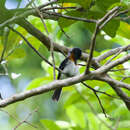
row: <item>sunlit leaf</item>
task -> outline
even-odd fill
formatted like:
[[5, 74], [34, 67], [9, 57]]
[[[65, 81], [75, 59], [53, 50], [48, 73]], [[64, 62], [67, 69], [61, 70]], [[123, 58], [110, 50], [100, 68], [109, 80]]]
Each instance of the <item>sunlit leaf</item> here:
[[66, 112], [68, 116], [73, 122], [77, 124], [83, 128], [85, 128], [86, 125], [85, 120], [84, 114], [81, 110], [77, 109], [74, 105], [70, 105], [72, 106], [67, 107]]
[[91, 0], [60, 0], [57, 2], [62, 3], [76, 3], [80, 5], [85, 8], [88, 8], [90, 6], [91, 2]]
[[[130, 25], [124, 22], [120, 22], [120, 26], [117, 32], [118, 35], [125, 37], [125, 38], [130, 39]], [[129, 42], [129, 44], [130, 44], [130, 43]]]
[[105, 25], [103, 29], [106, 33], [107, 34], [112, 37], [114, 37], [116, 34], [116, 32], [120, 24], [119, 20], [113, 20], [115, 19], [112, 20]]
[[47, 83], [51, 80], [50, 77], [45, 77], [41, 78], [37, 78], [32, 81], [26, 88], [26, 90], [30, 90], [34, 88], [36, 88], [42, 85]]
[[72, 93], [68, 98], [65, 103], [64, 106], [66, 108], [71, 105], [74, 104], [75, 104], [75, 103], [80, 101], [80, 95], [76, 93]]
[[50, 120], [40, 120], [40, 121], [44, 126], [47, 130], [60, 130], [59, 126], [57, 125], [56, 124], [54, 121]]
[[91, 113], [87, 113], [87, 119], [89, 123], [89, 128], [92, 130], [92, 129], [97, 130], [98, 130], [99, 124], [99, 123], [95, 116], [93, 116], [95, 115]]
[[20, 48], [16, 48], [18, 49], [15, 49], [13, 53], [7, 57], [8, 60], [17, 59], [24, 58], [26, 54], [27, 53], [23, 50], [25, 49]]

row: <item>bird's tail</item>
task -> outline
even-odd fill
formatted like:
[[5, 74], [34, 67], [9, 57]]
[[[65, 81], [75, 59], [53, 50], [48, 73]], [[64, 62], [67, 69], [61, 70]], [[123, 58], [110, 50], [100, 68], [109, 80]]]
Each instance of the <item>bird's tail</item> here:
[[57, 101], [58, 101], [62, 90], [62, 88], [59, 88], [55, 90], [52, 97], [52, 100]]

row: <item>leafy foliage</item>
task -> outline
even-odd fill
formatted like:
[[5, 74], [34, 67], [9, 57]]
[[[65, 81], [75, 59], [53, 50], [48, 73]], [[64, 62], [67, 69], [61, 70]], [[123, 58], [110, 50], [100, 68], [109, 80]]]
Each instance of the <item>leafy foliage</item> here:
[[[112, 98], [100, 93], [98, 95], [110, 119], [105, 118], [103, 114], [97, 99], [93, 92], [91, 90], [80, 84], [78, 84], [64, 89], [61, 99], [58, 103], [51, 101], [52, 92], [32, 98], [27, 101], [20, 102], [10, 106], [5, 109], [20, 120], [23, 120], [30, 111], [34, 110], [34, 108], [38, 107], [38, 113], [33, 113], [31, 118], [29, 120], [31, 123], [37, 126], [39, 130], [105, 130], [109, 130], [108, 126], [106, 126], [105, 123], [109, 125], [115, 128], [118, 122], [118, 126], [117, 130], [130, 130], [130, 116], [129, 111], [125, 108], [124, 103], [120, 100], [116, 98]], [[53, 69], [50, 67], [35, 54], [27, 45], [16, 33], [12, 31], [6, 32], [5, 28], [0, 28], [0, 59], [3, 52], [4, 48], [6, 48], [4, 53], [3, 58], [6, 63], [0, 65], [0, 73], [5, 72], [7, 68], [8, 71], [8, 76], [11, 80], [11, 84], [15, 89], [15, 91], [25, 91], [33, 89], [48, 83], [53, 80]], [[57, 22], [53, 22], [49, 20], [45, 20], [49, 32], [52, 36], [54, 41], [66, 46], [73, 47], [78, 46], [84, 51], [89, 52], [88, 48], [89, 48], [91, 37], [95, 27], [95, 23], [88, 23], [78, 22], [75, 20], [70, 20], [60, 17]], [[130, 44], [130, 22], [127, 20], [118, 20], [121, 18], [127, 17], [129, 13], [122, 15], [118, 17], [119, 19], [114, 19], [108, 22], [101, 32], [98, 34], [96, 44], [96, 49], [94, 53], [95, 57], [113, 48], [121, 46]], [[98, 19], [102, 18], [107, 11], [114, 7], [118, 5], [125, 7], [125, 9], [129, 9], [130, 0], [123, 0], [121, 4], [119, 0], [59, 0], [59, 5], [65, 7], [76, 6], [82, 10], [58, 10], [61, 14], [61, 12], [65, 15], [70, 16], [91, 19]], [[50, 61], [52, 61], [50, 53], [47, 49], [41, 42], [31, 35], [26, 32], [23, 28], [17, 25], [11, 24], [15, 29], [23, 34], [33, 46], [36, 49]], [[95, 81], [97, 80], [92, 81], [88, 80], [89, 81], [84, 82], [95, 89], [106, 92], [113, 96], [116, 96], [115, 92], [111, 89], [109, 85], [103, 82]], [[0, 114], [0, 125], [2, 130], [12, 129], [17, 123], [14, 119], [5, 115]], [[4, 8], [6, 0], [0, 0], [0, 12], [5, 12], [0, 14], [0, 24], [12, 18], [13, 12], [18, 10], [8, 10]], [[121, 71], [117, 71], [109, 72], [110, 76], [119, 81], [126, 75], [129, 76], [130, 72], [129, 70], [123, 70]], [[42, 23], [39, 18], [33, 17], [35, 16], [30, 16], [28, 19], [36, 28], [45, 33], [45, 30]], [[57, 67], [60, 63], [65, 57], [60, 54], [55, 53], [55, 61]], [[120, 69], [129, 68], [130, 64], [130, 60], [127, 64], [120, 65], [112, 69]], [[34, 129], [26, 124], [18, 128], [20, 129], [30, 130]], [[21, 76], [15, 79], [11, 76], [13, 72], [16, 73], [21, 74]], [[96, 115], [92, 110], [87, 102], [84, 98], [89, 101], [96, 112]], [[70, 39], [66, 38], [65, 34], [59, 29], [61, 28], [65, 30], [66, 34], [70, 36]], [[102, 60], [101, 65], [107, 62], [111, 57]], [[85, 68], [84, 66], [80, 66], [80, 73], [84, 72]], [[130, 79], [124, 79], [123, 82], [130, 84]], [[13, 0], [17, 3], [20, 2], [24, 2], [24, 0]], [[127, 55], [124, 52], [114, 59], [118, 58], [123, 55]], [[38, 4], [44, 4], [40, 0], [35, 3]], [[130, 97], [130, 92], [126, 90], [122, 90], [125, 91]], [[76, 91], [75, 87], [80, 91], [81, 95]], [[25, 9], [26, 4], [22, 8]], [[6, 90], [6, 93], [9, 93], [8, 90]], [[24, 13], [24, 11], [23, 10], [20, 12]], [[105, 122], [104, 124], [101, 120]], [[0, 78], [2, 77], [0, 74]]]

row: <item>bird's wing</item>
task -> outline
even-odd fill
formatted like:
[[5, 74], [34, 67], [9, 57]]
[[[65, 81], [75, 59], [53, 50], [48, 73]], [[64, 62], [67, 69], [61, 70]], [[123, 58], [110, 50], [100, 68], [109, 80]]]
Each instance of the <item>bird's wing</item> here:
[[[63, 70], [67, 64], [68, 60], [68, 58], [66, 58], [66, 59], [62, 61], [59, 67], [59, 69]], [[57, 79], [60, 79], [61, 75], [61, 71], [60, 73], [59, 71]]]

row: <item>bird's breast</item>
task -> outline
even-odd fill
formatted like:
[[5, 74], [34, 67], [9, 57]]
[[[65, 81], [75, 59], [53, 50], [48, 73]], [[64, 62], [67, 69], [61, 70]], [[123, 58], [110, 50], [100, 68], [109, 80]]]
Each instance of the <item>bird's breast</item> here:
[[[69, 77], [76, 76], [78, 73], [79, 75], [79, 67], [77, 65], [76, 66], [74, 62], [70, 61], [69, 61], [63, 70], [64, 73], [68, 73], [66, 74], [70, 76]], [[67, 78], [69, 76], [67, 76], [63, 74], [61, 75], [61, 79]]]

